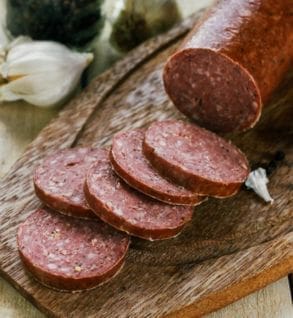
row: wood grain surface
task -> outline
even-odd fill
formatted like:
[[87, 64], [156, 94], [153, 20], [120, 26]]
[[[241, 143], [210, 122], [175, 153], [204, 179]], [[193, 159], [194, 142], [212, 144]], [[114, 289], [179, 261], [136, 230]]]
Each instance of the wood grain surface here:
[[[110, 283], [86, 294], [63, 294], [51, 291], [39, 285], [24, 273], [16, 252], [15, 233], [18, 225], [34, 207], [39, 205], [32, 191], [31, 173], [37, 163], [47, 154], [55, 149], [87, 144], [104, 145], [110, 142], [113, 133], [122, 129], [144, 126], [153, 120], [180, 116], [169, 102], [162, 88], [161, 73], [162, 64], [168, 54], [175, 48], [180, 37], [188, 30], [197, 17], [193, 17], [164, 36], [153, 39], [133, 52], [93, 82], [82, 95], [73, 100], [41, 133], [28, 148], [0, 185], [1, 219], [1, 258], [0, 263], [2, 274], [22, 293], [41, 309], [52, 316], [66, 316], [69, 309], [73, 317], [78, 317], [86, 310], [88, 316], [111, 317], [156, 317], [162, 315], [194, 317], [221, 307], [285, 275], [292, 269], [292, 204], [289, 200], [292, 181], [292, 150], [289, 143], [292, 134], [284, 124], [284, 119], [292, 114], [289, 106], [293, 96], [289, 96], [290, 77], [286, 80], [264, 115], [257, 129], [240, 136], [228, 136], [247, 153], [250, 161], [269, 160], [275, 151], [281, 147], [287, 153], [286, 160], [272, 176], [270, 188], [276, 201], [274, 206], [265, 205], [252, 194], [243, 190], [237, 197], [221, 201], [211, 200], [197, 209], [192, 223], [179, 238], [154, 245], [138, 240], [134, 241], [124, 272]], [[221, 257], [198, 264], [193, 263], [216, 256]], [[246, 251], [234, 253], [250, 246]], [[276, 129], [271, 129], [272, 119]], [[275, 238], [261, 245], [256, 244]]]

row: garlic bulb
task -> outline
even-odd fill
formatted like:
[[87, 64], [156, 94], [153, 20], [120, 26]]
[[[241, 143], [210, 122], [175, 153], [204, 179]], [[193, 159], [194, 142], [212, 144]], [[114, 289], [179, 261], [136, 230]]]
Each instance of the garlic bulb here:
[[5, 31], [3, 24], [1, 20], [1, 15], [0, 17], [0, 63], [3, 63], [5, 56], [5, 48], [9, 41], [8, 38], [7, 33]]
[[126, 52], [132, 49], [144, 41], [151, 37], [166, 31], [170, 28], [177, 22], [181, 20], [181, 14], [176, 1], [174, 0], [150, 0], [146, 1], [126, 0], [115, 1], [115, 7], [107, 6], [105, 8], [105, 12], [110, 21], [112, 21], [112, 31], [110, 37], [110, 43], [120, 52]]
[[266, 174], [266, 170], [262, 168], [258, 168], [250, 173], [245, 183], [246, 187], [251, 189], [258, 195], [266, 202], [268, 202], [273, 203], [273, 199], [270, 195], [268, 191], [267, 184], [269, 181]]
[[25, 37], [19, 37], [8, 46], [7, 49], [5, 60], [0, 66], [0, 75], [5, 79], [6, 83], [0, 87], [0, 101], [9, 101], [24, 100], [34, 105], [45, 107], [56, 105], [64, 101], [67, 96], [75, 89], [79, 82], [82, 73], [93, 59], [93, 54], [89, 53], [81, 53], [73, 52], [65, 46], [56, 42], [46, 41], [33, 41], [29, 38]]

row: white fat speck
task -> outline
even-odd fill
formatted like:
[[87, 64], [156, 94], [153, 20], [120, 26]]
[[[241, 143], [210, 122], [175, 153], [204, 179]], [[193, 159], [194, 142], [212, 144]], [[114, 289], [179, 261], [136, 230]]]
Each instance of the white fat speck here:
[[99, 178], [103, 176], [103, 173], [98, 173], [100, 172], [96, 173], [93, 174], [93, 178], [96, 178], [94, 179]]
[[81, 272], [82, 268], [79, 266], [75, 266], [74, 269], [76, 272]]
[[91, 245], [94, 246], [95, 246], [98, 241], [97, 239], [92, 239], [91, 241]]
[[119, 182], [118, 181], [115, 185], [115, 189], [117, 189], [117, 190], [121, 188], [121, 183]]
[[164, 140], [160, 140], [159, 142], [159, 146], [165, 147], [166, 146], [166, 142]]
[[241, 16], [243, 17], [252, 15], [251, 14], [251, 10], [243, 8], [241, 11]]
[[116, 144], [119, 148], [123, 146], [123, 144], [119, 139], [118, 141], [117, 139]]
[[62, 241], [58, 241], [55, 245], [57, 247], [63, 247], [64, 246], [64, 242], [61, 240]]
[[85, 257], [90, 260], [90, 259], [94, 259], [96, 256], [96, 254], [92, 253], [90, 253]]
[[65, 158], [70, 161], [71, 160], [76, 158], [76, 154], [72, 154], [67, 157]]
[[117, 208], [115, 210], [115, 214], [120, 215], [118, 216], [122, 216], [123, 215], [123, 211], [121, 209]]
[[270, 202], [272, 204], [274, 200], [273, 199], [270, 195], [267, 186], [267, 184], [269, 181], [266, 174], [266, 170], [262, 168], [258, 168], [250, 173], [245, 183], [246, 187], [251, 189], [266, 202]]
[[217, 104], [216, 106], [216, 110], [219, 114], [223, 109], [223, 107], [221, 105]]
[[72, 196], [72, 201], [76, 203], [79, 203], [81, 201], [79, 197], [78, 196], [74, 196], [73, 198]]
[[201, 69], [202, 68], [197, 68], [196, 72], [198, 73], [196, 74], [203, 75], [205, 74], [205, 70]]
[[55, 186], [57, 185], [53, 186], [49, 186], [48, 190], [49, 189], [52, 193], [58, 193], [59, 191], [59, 189]]
[[57, 269], [57, 265], [52, 263], [49, 263], [47, 267], [49, 268], [47, 269], [53, 270]]
[[72, 191], [65, 192], [64, 191], [63, 196], [68, 197], [72, 197], [73, 195], [73, 191], [71, 190]]
[[96, 158], [92, 157], [88, 156], [90, 157], [86, 156], [84, 159], [85, 162], [88, 163], [95, 162], [96, 160]]

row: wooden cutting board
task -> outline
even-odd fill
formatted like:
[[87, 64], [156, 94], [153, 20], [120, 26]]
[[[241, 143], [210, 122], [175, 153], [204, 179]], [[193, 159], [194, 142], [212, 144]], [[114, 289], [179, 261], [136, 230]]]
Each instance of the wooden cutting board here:
[[277, 150], [285, 151], [286, 157], [271, 177], [269, 187], [275, 201], [273, 205], [264, 204], [256, 195], [244, 189], [235, 197], [224, 200], [211, 199], [195, 209], [193, 221], [178, 238], [152, 243], [134, 239], [124, 268], [112, 281], [91, 291], [73, 294], [54, 291], [40, 285], [24, 272], [18, 256], [15, 237], [18, 225], [40, 204], [33, 193], [32, 178], [33, 170], [42, 159], [54, 150], [82, 145], [109, 145], [113, 134], [119, 131], [148, 125], [151, 121], [169, 118], [182, 118], [168, 99], [163, 89], [161, 77], [163, 63], [198, 18], [200, 12], [186, 20], [166, 34], [153, 39], [133, 51], [109, 70], [94, 80], [83, 93], [67, 105], [30, 145], [0, 184], [0, 270], [2, 275], [28, 299], [49, 316], [64, 317], [197, 317], [222, 307], [286, 275], [293, 270], [293, 243], [292, 170], [293, 154], [291, 145], [293, 133], [292, 128], [292, 94], [289, 89], [293, 78], [289, 75], [264, 111], [261, 121], [256, 128], [244, 134], [227, 136], [247, 154], [250, 163], [271, 160]]

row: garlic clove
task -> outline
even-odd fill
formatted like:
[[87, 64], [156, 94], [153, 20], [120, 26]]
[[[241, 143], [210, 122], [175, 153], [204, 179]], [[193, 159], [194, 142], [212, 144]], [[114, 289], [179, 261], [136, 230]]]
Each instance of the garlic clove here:
[[1, 21], [1, 16], [0, 19], [0, 49], [3, 48], [7, 47], [6, 46], [9, 42], [9, 38], [7, 33], [7, 29], [6, 31], [3, 21]]
[[270, 202], [272, 204], [274, 200], [273, 199], [270, 195], [269, 190], [268, 192], [267, 184], [269, 181], [266, 174], [266, 170], [262, 168], [258, 168], [257, 170], [251, 171], [245, 183], [246, 187], [251, 189], [266, 202]]
[[31, 104], [46, 107], [59, 104], [61, 102], [69, 95], [78, 84], [81, 72], [76, 72], [69, 76], [63, 76], [63, 72], [56, 72], [44, 79], [44, 74], [38, 74], [25, 75], [6, 84], [0, 87], [0, 101], [7, 101], [24, 100]]
[[11, 43], [9, 47], [5, 62], [0, 65], [0, 75], [9, 82], [0, 87], [0, 101], [24, 100], [30, 103], [38, 106], [47, 107], [61, 103], [65, 98], [71, 94], [78, 84], [82, 73], [86, 67], [90, 64], [93, 59], [93, 54], [89, 53], [80, 53], [72, 51], [62, 44], [50, 41], [33, 41], [28, 38], [22, 37]]
[[66, 72], [71, 73], [72, 69], [74, 69], [78, 72], [82, 71], [91, 62], [93, 57], [92, 54], [80, 54], [76, 53], [75, 55], [68, 56], [65, 64], [61, 55], [61, 58], [55, 56], [54, 58], [50, 57], [46, 54], [35, 54], [31, 53], [33, 54], [23, 56], [15, 60], [11, 60], [9, 55], [7, 59], [0, 68], [0, 72], [4, 78], [14, 77], [32, 74], [40, 74], [48, 71], [51, 75], [55, 72], [61, 73], [62, 72]]

